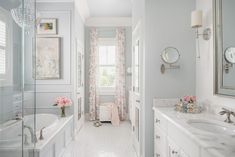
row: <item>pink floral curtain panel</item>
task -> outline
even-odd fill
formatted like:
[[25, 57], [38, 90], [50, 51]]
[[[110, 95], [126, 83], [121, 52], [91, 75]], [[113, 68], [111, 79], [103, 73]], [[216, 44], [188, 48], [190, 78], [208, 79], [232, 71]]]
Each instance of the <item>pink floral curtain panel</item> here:
[[116, 53], [116, 84], [115, 99], [115, 103], [118, 107], [119, 111], [119, 116], [120, 120], [125, 120], [126, 116], [126, 102], [125, 83], [125, 29], [121, 28], [117, 28], [116, 31], [116, 38], [117, 42]]
[[90, 120], [96, 120], [98, 119], [98, 115], [97, 110], [99, 103], [99, 97], [97, 85], [98, 71], [98, 62], [99, 64], [98, 57], [98, 38], [97, 29], [95, 28], [91, 28], [90, 33], [90, 53], [89, 78], [89, 108]]

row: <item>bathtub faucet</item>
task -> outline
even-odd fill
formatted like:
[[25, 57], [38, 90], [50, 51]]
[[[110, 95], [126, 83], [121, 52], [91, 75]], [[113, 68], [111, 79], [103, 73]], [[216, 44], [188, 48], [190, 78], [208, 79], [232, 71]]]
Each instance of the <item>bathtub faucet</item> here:
[[37, 143], [37, 139], [36, 134], [34, 134], [32, 127], [25, 125], [24, 124], [24, 129], [28, 129], [30, 133], [31, 137], [31, 142], [33, 143]]

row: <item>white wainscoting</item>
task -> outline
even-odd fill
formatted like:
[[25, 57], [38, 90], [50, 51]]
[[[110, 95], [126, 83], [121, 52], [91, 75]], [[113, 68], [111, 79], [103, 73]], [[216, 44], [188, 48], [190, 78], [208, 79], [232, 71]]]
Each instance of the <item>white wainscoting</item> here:
[[[53, 5], [49, 5], [48, 3], [37, 3], [37, 10], [41, 18], [57, 18], [57, 35], [37, 35], [40, 37], [60, 37], [61, 39], [61, 79], [49, 80], [36, 80], [36, 104], [37, 112], [43, 112], [60, 114], [60, 109], [54, 106], [53, 106], [55, 98], [59, 96], [65, 96], [73, 99], [73, 95], [74, 87], [73, 79], [74, 75], [73, 70], [73, 47], [72, 41], [73, 41], [73, 31], [72, 27], [73, 21], [73, 15], [74, 7], [73, 3], [63, 3], [63, 5], [58, 3], [53, 3]], [[71, 107], [66, 109], [66, 114], [73, 114], [73, 107]]]

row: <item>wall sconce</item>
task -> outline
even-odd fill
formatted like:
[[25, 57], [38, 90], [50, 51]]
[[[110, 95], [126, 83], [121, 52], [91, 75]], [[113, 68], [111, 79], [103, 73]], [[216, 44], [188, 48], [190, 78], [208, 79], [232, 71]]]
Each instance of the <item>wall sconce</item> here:
[[205, 40], [209, 40], [211, 37], [211, 29], [209, 28], [204, 29], [203, 33], [201, 35], [198, 30], [201, 26], [202, 27], [203, 12], [200, 10], [196, 10], [192, 12], [191, 15], [191, 27], [196, 29], [196, 38], [199, 38], [199, 36], [203, 36], [204, 41]]

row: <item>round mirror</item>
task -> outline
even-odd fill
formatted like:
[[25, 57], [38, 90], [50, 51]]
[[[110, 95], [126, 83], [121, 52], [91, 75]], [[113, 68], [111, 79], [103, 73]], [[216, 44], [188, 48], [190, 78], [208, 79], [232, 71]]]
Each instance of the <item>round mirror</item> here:
[[226, 61], [230, 63], [235, 64], [235, 47], [230, 47], [226, 49], [224, 55]]
[[168, 64], [172, 64], [176, 63], [179, 59], [180, 58], [180, 54], [178, 50], [176, 48], [172, 47], [168, 47], [166, 48], [165, 48], [161, 55], [163, 61]]

